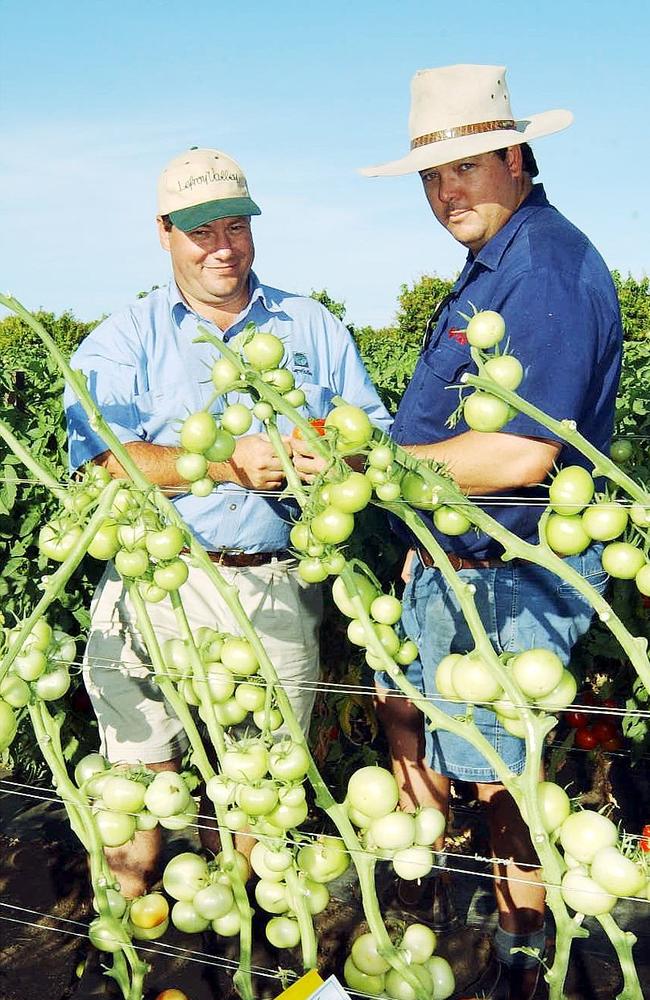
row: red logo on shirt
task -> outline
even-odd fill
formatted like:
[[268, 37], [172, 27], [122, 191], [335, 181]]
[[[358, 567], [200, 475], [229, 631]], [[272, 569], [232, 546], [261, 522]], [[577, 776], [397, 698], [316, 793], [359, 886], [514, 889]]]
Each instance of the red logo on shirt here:
[[448, 331], [448, 337], [455, 340], [459, 343], [464, 345], [468, 343], [465, 331], [457, 328], [451, 327]]

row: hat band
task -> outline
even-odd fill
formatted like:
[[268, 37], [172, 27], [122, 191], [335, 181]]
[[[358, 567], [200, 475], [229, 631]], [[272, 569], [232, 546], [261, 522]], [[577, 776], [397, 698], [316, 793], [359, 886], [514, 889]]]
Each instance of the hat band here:
[[410, 146], [411, 150], [440, 141], [499, 130], [516, 129], [516, 121], [511, 120], [496, 120], [444, 129], [420, 136], [412, 140]]

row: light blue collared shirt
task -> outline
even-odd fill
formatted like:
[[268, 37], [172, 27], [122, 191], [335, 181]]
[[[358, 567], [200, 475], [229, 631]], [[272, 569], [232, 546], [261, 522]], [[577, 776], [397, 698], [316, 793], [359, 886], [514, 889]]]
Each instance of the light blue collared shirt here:
[[[374, 424], [388, 431], [392, 420], [371, 383], [348, 329], [315, 300], [262, 285], [252, 273], [250, 302], [225, 333], [199, 316], [186, 305], [174, 281], [108, 318], [87, 336], [73, 356], [72, 367], [86, 373], [90, 391], [116, 436], [124, 443], [138, 441], [178, 447], [181, 422], [190, 413], [205, 407], [212, 396], [211, 366], [220, 354], [212, 344], [194, 343], [199, 322], [227, 343], [249, 322], [279, 337], [285, 345], [287, 365], [307, 397], [302, 412], [309, 418], [325, 417], [337, 395], [365, 410]], [[257, 494], [231, 483], [219, 484], [208, 498], [198, 498], [188, 493], [174, 497], [174, 504], [199, 541], [208, 549], [230, 548], [249, 552], [285, 549], [295, 510], [292, 503]], [[65, 396], [70, 467], [74, 470], [108, 449], [104, 441], [90, 426], [86, 414], [68, 387]], [[250, 396], [228, 393], [227, 402], [250, 402]], [[281, 416], [277, 424], [282, 434], [291, 433], [291, 424]], [[249, 434], [263, 432], [263, 425], [255, 418]], [[211, 407], [215, 414], [224, 410], [224, 396]]]

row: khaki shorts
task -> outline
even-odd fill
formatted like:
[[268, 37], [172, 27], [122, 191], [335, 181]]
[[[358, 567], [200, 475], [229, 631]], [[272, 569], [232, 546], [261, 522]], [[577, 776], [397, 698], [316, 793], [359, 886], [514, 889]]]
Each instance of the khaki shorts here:
[[[91, 606], [91, 627], [84, 660], [84, 679], [99, 725], [102, 751], [111, 762], [154, 763], [170, 760], [182, 754], [188, 746], [183, 727], [154, 682], [148, 654], [137, 628], [135, 612], [115, 568], [110, 564], [101, 580]], [[252, 622], [288, 696], [303, 731], [308, 730], [319, 671], [318, 631], [322, 615], [322, 595], [319, 587], [306, 584], [298, 577], [295, 560], [275, 560], [262, 566], [241, 568], [218, 567], [225, 581], [236, 588], [242, 607]], [[181, 587], [181, 597], [192, 631], [203, 625], [240, 635], [230, 612], [204, 570], [191, 566], [188, 581]], [[159, 643], [179, 633], [169, 599], [147, 606]]]

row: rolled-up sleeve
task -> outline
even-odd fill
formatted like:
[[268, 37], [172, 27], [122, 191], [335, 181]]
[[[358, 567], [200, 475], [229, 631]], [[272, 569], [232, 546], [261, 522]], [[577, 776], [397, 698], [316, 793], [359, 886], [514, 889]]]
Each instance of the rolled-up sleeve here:
[[[127, 339], [113, 320], [107, 320], [92, 332], [73, 355], [71, 366], [85, 375], [89, 392], [110, 428], [122, 443], [140, 440], [145, 436], [133, 398], [138, 391], [139, 363]], [[108, 449], [108, 445], [99, 432], [92, 427], [90, 418], [70, 387], [66, 386], [64, 398], [68, 435], [70, 469], [73, 471]]]

